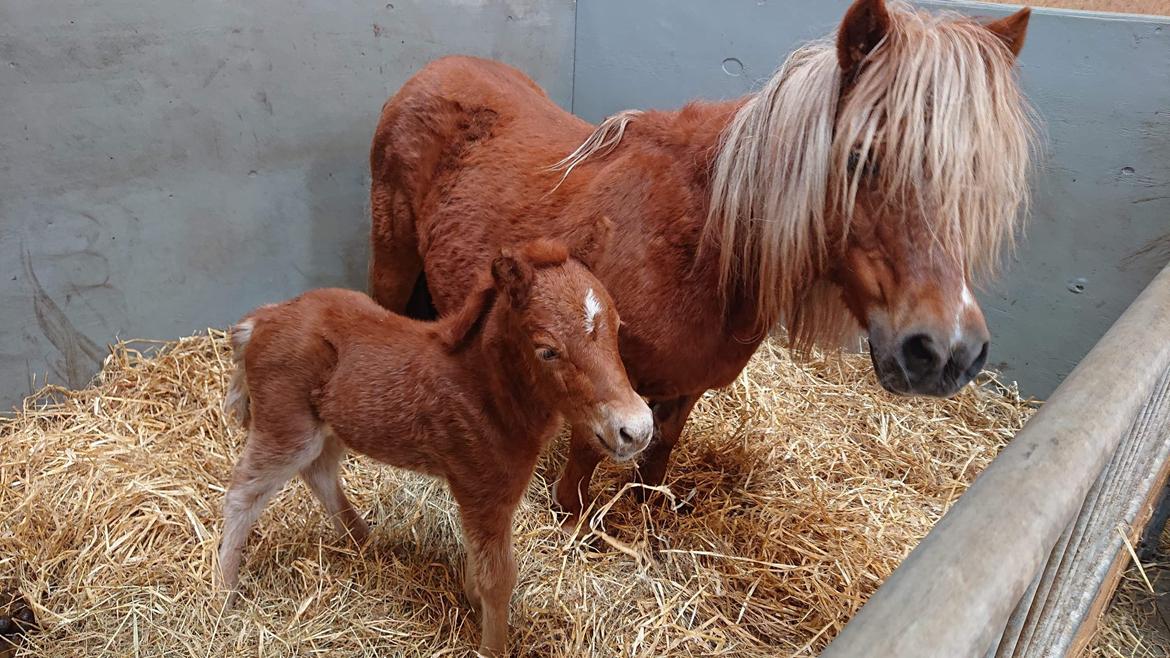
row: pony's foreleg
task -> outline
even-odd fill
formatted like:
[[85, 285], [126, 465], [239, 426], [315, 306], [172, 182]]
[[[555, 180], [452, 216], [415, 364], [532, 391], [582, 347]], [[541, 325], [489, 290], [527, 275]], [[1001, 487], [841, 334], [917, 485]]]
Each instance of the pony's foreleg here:
[[[700, 395], [692, 395], [673, 399], [656, 401], [650, 405], [655, 417], [656, 436], [642, 454], [635, 475], [635, 481], [648, 486], [660, 486], [665, 479], [671, 453], [678, 441], [687, 420]], [[637, 494], [640, 500], [646, 500], [648, 492], [643, 489], [638, 489]]]
[[564, 471], [555, 488], [555, 501], [560, 508], [569, 515], [563, 526], [571, 530], [579, 524], [581, 514], [585, 505], [591, 501], [589, 490], [592, 476], [602, 456], [592, 445], [592, 431], [586, 427], [572, 427], [569, 452]]

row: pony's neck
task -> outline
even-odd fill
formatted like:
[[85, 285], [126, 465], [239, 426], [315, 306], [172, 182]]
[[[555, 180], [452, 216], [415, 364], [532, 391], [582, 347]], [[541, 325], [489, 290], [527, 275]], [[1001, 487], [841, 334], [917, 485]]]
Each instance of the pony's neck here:
[[752, 96], [747, 96], [727, 101], [694, 101], [675, 111], [647, 112], [633, 125], [631, 131], [635, 136], [650, 140], [676, 153], [676, 161], [690, 169], [691, 184], [699, 187], [702, 191], [705, 212], [709, 197], [711, 177], [715, 160], [723, 133], [737, 112]]
[[[721, 252], [720, 236], [711, 235], [704, 227], [711, 210], [713, 176], [725, 133], [736, 115], [756, 95], [749, 95], [732, 100], [713, 102], [695, 101], [675, 111], [648, 114], [649, 129], [643, 133], [641, 120], [629, 131], [638, 137], [644, 135], [676, 153], [675, 161], [688, 168], [689, 185], [697, 191], [696, 197], [702, 200], [701, 212], [692, 219], [698, 223], [702, 237], [698, 246], [698, 266], [718, 269]], [[737, 339], [745, 342], [762, 340], [768, 327], [760, 327], [758, 285], [768, 285], [760, 281], [732, 280], [720, 281], [728, 330], [733, 332]]]

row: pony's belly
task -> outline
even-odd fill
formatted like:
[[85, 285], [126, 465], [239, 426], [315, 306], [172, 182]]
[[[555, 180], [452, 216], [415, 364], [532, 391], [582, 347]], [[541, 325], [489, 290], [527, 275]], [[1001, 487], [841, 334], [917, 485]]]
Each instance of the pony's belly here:
[[730, 385], [744, 368], [761, 341], [757, 340], [742, 342], [730, 337], [704, 341], [667, 341], [654, 345], [622, 338], [621, 351], [627, 370], [639, 393], [651, 399], [667, 399], [700, 394], [708, 390]]

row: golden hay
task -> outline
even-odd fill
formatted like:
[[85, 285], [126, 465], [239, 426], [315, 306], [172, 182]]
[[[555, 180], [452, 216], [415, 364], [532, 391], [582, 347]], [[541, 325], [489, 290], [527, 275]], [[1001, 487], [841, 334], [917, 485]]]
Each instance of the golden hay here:
[[[467, 655], [478, 639], [477, 625], [461, 593], [456, 517], [443, 484], [354, 457], [345, 466], [346, 489], [374, 526], [373, 546], [358, 555], [335, 536], [303, 484], [290, 485], [268, 508], [246, 550], [240, 606], [226, 613], [212, 584], [222, 493], [244, 434], [220, 410], [230, 362], [225, 336], [214, 331], [170, 344], [116, 346], [92, 387], [77, 392], [47, 387], [0, 427], [0, 582], [19, 587], [35, 607], [43, 629], [21, 655], [98, 656], [344, 655], [349, 656]], [[595, 531], [584, 542], [569, 541], [550, 509], [549, 488], [562, 462], [563, 439], [542, 462], [516, 522], [520, 580], [512, 605], [513, 653], [528, 656], [741, 656], [810, 655], [824, 646], [1029, 416], [1032, 406], [994, 381], [947, 401], [893, 397], [877, 390], [865, 355], [817, 357], [802, 367], [771, 343], [764, 345], [736, 384], [701, 400], [674, 460], [669, 483], [674, 509], [647, 510], [622, 485], [629, 471], [612, 465], [599, 470]]]
[[[1165, 561], [1170, 542], [1170, 528], [1163, 530], [1160, 540], [1160, 560], [1138, 566], [1130, 563], [1117, 590], [1099, 622], [1093, 637], [1082, 655], [1086, 658], [1164, 658], [1170, 655], [1170, 621], [1159, 607], [1159, 600], [1163, 601], [1170, 590], [1170, 563]], [[1170, 607], [1163, 603], [1162, 608]]]

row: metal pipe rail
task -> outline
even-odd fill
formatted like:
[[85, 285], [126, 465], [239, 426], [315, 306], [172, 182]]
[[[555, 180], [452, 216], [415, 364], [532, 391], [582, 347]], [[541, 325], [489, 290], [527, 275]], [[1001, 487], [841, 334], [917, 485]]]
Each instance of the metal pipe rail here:
[[1010, 617], [1019, 605], [1018, 619], [1026, 619], [1032, 601], [1044, 586], [1043, 573], [1051, 555], [1059, 558], [1073, 533], [1075, 518], [1085, 505], [1087, 496], [1124, 440], [1142, 427], [1143, 409], [1168, 403], [1165, 395], [1159, 395], [1170, 367], [1170, 265], [1154, 279], [1024, 427], [821, 654], [829, 658], [861, 656], [895, 656], [899, 658], [985, 656], [1004, 640], [1014, 647], [1022, 621], [1003, 636]]

